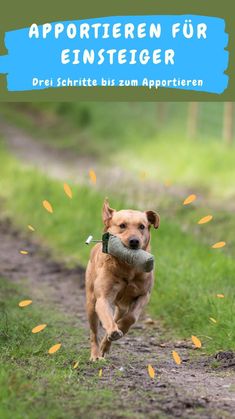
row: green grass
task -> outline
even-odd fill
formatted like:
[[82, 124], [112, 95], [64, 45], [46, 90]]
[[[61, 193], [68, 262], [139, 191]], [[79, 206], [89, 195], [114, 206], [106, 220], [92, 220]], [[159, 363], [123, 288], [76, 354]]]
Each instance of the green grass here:
[[[87, 364], [88, 350], [84, 349], [84, 337], [81, 329], [71, 326], [70, 319], [52, 309], [44, 306], [35, 298], [32, 305], [24, 308], [19, 308], [18, 303], [23, 299], [30, 297], [22, 287], [10, 284], [7, 280], [0, 278], [0, 385], [1, 389], [0, 400], [0, 417], [6, 419], [14, 417], [15, 419], [28, 418], [32, 419], [49, 417], [50, 419], [82, 417], [88, 418], [90, 414], [96, 415], [110, 411], [114, 398], [109, 388], [98, 379], [98, 372], [102, 364]], [[33, 327], [44, 322], [48, 324], [47, 328], [42, 332], [35, 334], [30, 333]], [[63, 343], [61, 349], [53, 355], [48, 355], [48, 349], [57, 342]], [[78, 370], [73, 369], [73, 364], [79, 360]]]
[[[194, 237], [183, 233], [173, 224], [165, 225], [158, 240], [158, 264], [157, 285], [154, 290], [150, 306], [151, 313], [156, 316], [160, 316], [177, 335], [183, 337], [197, 335], [202, 341], [207, 350], [212, 351], [228, 348], [235, 349], [234, 316], [235, 303], [234, 294], [233, 271], [233, 260], [221, 253], [210, 249], [196, 241]], [[210, 322], [209, 317], [214, 317], [218, 321], [217, 325]], [[217, 293], [225, 294], [225, 299], [216, 298]]]
[[[85, 263], [87, 259], [90, 249], [85, 244], [86, 237], [91, 234], [100, 239], [102, 230], [101, 217], [101, 209], [103, 197], [96, 193], [95, 188], [91, 189], [78, 185], [73, 188], [73, 198], [71, 201], [65, 194], [63, 188], [63, 183], [51, 180], [39, 173], [38, 171], [20, 167], [15, 160], [11, 158], [2, 149], [1, 153], [2, 159], [2, 163], [0, 171], [1, 175], [0, 183], [1, 187], [1, 196], [6, 202], [5, 208], [15, 220], [26, 230], [29, 223], [36, 229], [36, 235], [56, 249], [57, 253], [67, 255], [75, 261]], [[53, 215], [44, 209], [42, 204], [43, 200], [48, 200], [51, 204], [53, 208]]]
[[[234, 261], [230, 255], [234, 245], [228, 241], [228, 249], [216, 250], [209, 248], [216, 240], [227, 240], [227, 234], [231, 236], [230, 228], [234, 223], [234, 218], [229, 222], [226, 230], [226, 217], [222, 229], [216, 215], [212, 224], [198, 227], [195, 222], [203, 215], [200, 208], [183, 208], [179, 201], [179, 209], [172, 214], [159, 210], [162, 217], [161, 228], [152, 234], [152, 246], [157, 262], [157, 280], [149, 307], [151, 314], [161, 319], [171, 331], [172, 336], [180, 338], [189, 337], [193, 334], [201, 338], [203, 345], [208, 352], [213, 352], [220, 349], [235, 349], [235, 328]], [[96, 191], [94, 187], [90, 189], [79, 185], [71, 185], [74, 193], [73, 199], [69, 200], [63, 191], [63, 184], [57, 181], [53, 181], [33, 170], [23, 168], [5, 152], [1, 149], [1, 166], [0, 189], [4, 204], [5, 211], [14, 219], [16, 223], [26, 230], [28, 224], [32, 224], [36, 230], [34, 234], [47, 244], [54, 248], [58, 255], [66, 256], [70, 262], [80, 262], [85, 265], [88, 259], [89, 249], [83, 242], [90, 233], [99, 239], [102, 229], [101, 218], [101, 207], [104, 196]], [[54, 209], [54, 213], [50, 214], [43, 209], [42, 204], [43, 199], [49, 199]], [[113, 207], [122, 208], [125, 204], [118, 201], [117, 196], [110, 196], [110, 200]], [[215, 297], [217, 293], [223, 293], [226, 297], [221, 300]], [[210, 322], [209, 317], [213, 317], [219, 322], [215, 324]], [[153, 209], [157, 203], [153, 200]]]
[[125, 148], [116, 153], [115, 161], [121, 163], [125, 169], [131, 170], [138, 176], [140, 172], [146, 172], [147, 178], [156, 180], [159, 183], [170, 182], [174, 186], [186, 186], [192, 189], [193, 193], [195, 188], [205, 194], [214, 198], [221, 200], [225, 198], [231, 199], [235, 197], [234, 189], [235, 167], [234, 163], [235, 159], [235, 147], [227, 148], [222, 141], [216, 141], [212, 138], [202, 139], [200, 137], [191, 141], [186, 138], [184, 131], [174, 128], [166, 129], [163, 133], [152, 138], [141, 141], [135, 138], [129, 140], [129, 153]]

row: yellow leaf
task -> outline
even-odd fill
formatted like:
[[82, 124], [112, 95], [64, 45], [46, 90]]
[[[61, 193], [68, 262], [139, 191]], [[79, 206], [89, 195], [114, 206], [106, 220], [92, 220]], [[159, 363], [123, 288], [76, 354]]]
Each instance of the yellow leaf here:
[[148, 373], [150, 377], [150, 378], [154, 379], [155, 375], [155, 371], [153, 367], [149, 364], [148, 367]]
[[103, 373], [102, 369], [100, 369], [99, 372], [99, 374], [98, 374], [101, 379]]
[[209, 216], [206, 216], [202, 218], [198, 221], [198, 224], [204, 224], [210, 222], [213, 218], [213, 216], [211, 215], [207, 215]]
[[29, 254], [28, 253], [28, 251], [22, 250], [21, 249], [20, 254], [25, 255]]
[[172, 182], [170, 180], [166, 180], [164, 183], [164, 186], [168, 188], [168, 187], [172, 186]]
[[75, 362], [73, 366], [73, 369], [77, 369], [79, 364], [79, 362]]
[[40, 325], [39, 325], [35, 327], [32, 329], [32, 333], [36, 334], [37, 333], [41, 332], [43, 330], [47, 327], [47, 324], [42, 324]]
[[224, 294], [217, 294], [217, 298], [224, 298]]
[[72, 199], [73, 195], [72, 191], [70, 187], [67, 183], [64, 183], [64, 191], [67, 196], [71, 199]]
[[217, 323], [217, 320], [212, 317], [210, 317], [208, 318], [212, 321], [210, 322]]
[[192, 341], [196, 348], [200, 348], [202, 347], [202, 343], [201, 342], [197, 337], [192, 335], [192, 338], [191, 336]]
[[212, 248], [216, 249], [224, 247], [226, 244], [226, 242], [222, 241], [220, 242], [218, 242], [213, 245], [212, 244]]
[[60, 343], [58, 344], [56, 344], [51, 347], [48, 351], [49, 354], [53, 354], [59, 350], [62, 344]]
[[96, 176], [96, 172], [95, 174], [94, 170], [91, 169], [89, 172], [89, 176], [92, 183], [95, 184], [96, 184], [97, 177]]
[[44, 200], [42, 204], [43, 204], [43, 206], [48, 212], [53, 213], [53, 209], [50, 203], [48, 202], [50, 201]]
[[190, 195], [185, 199], [183, 203], [184, 205], [188, 205], [195, 201], [197, 197], [195, 194], [192, 194]]
[[23, 308], [31, 304], [32, 304], [32, 300], [24, 300], [19, 303], [19, 307]]
[[33, 226], [29, 224], [28, 227], [28, 229], [34, 232], [35, 230]]
[[180, 365], [182, 361], [181, 360], [181, 359], [179, 355], [176, 351], [172, 351], [172, 355], [174, 360], [177, 365]]
[[140, 176], [139, 174], [141, 180], [145, 180], [147, 177], [147, 173], [144, 171], [140, 172]]

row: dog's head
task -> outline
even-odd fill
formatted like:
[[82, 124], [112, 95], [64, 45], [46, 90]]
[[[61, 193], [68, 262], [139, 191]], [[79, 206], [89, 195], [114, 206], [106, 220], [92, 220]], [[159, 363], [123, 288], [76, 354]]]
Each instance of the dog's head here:
[[123, 244], [127, 247], [133, 249], [141, 249], [146, 250], [148, 245], [150, 241], [150, 227], [152, 226], [156, 229], [159, 227], [160, 219], [159, 215], [153, 211], [147, 211], [143, 212], [134, 210], [123, 210], [117, 211], [111, 208], [107, 199], [104, 202], [102, 214], [104, 224], [106, 233], [107, 231], [114, 235], [120, 238]]

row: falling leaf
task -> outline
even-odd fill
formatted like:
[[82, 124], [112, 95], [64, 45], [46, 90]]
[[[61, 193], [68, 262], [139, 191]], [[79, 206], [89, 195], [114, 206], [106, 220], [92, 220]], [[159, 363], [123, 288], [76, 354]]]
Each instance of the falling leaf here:
[[48, 212], [53, 213], [53, 209], [50, 203], [48, 202], [50, 201], [44, 200], [42, 204], [43, 204], [43, 206]]
[[60, 343], [58, 344], [56, 344], [51, 347], [48, 351], [49, 354], [53, 354], [59, 350], [62, 344]]
[[195, 194], [192, 194], [190, 195], [185, 199], [183, 203], [184, 205], [188, 205], [195, 201], [197, 197]]
[[25, 255], [29, 254], [28, 253], [28, 251], [22, 250], [21, 249], [20, 254]]
[[35, 230], [35, 228], [33, 226], [29, 224], [28, 227], [28, 229], [34, 232]]
[[181, 360], [181, 359], [179, 355], [176, 351], [172, 351], [172, 355], [174, 360], [177, 365], [180, 365], [182, 361]]
[[168, 187], [172, 186], [172, 182], [170, 180], [166, 180], [164, 183], [164, 186], [167, 187]]
[[226, 242], [222, 241], [220, 242], [218, 242], [213, 245], [212, 244], [212, 248], [216, 249], [224, 247], [226, 244]]
[[147, 177], [147, 173], [145, 171], [141, 171], [143, 172], [140, 172], [140, 178], [141, 180], [145, 180]]
[[224, 294], [217, 294], [217, 298], [224, 298]]
[[23, 308], [31, 304], [32, 304], [32, 300], [24, 300], [19, 303], [19, 307]]
[[94, 170], [91, 169], [89, 172], [89, 176], [92, 183], [95, 184], [96, 184], [97, 177], [96, 176], [96, 172], [95, 174]]
[[72, 191], [70, 187], [67, 183], [64, 183], [64, 191], [67, 196], [71, 199], [72, 199], [73, 195]]
[[202, 346], [201, 342], [197, 337], [192, 335], [191, 340], [192, 338], [192, 341], [196, 348], [201, 348]]
[[212, 317], [210, 317], [208, 318], [212, 321], [210, 322], [217, 323], [217, 320]]
[[144, 324], [148, 325], [152, 325], [156, 324], [156, 321], [150, 318], [148, 318], [144, 320]]
[[209, 216], [206, 216], [202, 218], [198, 221], [198, 224], [201, 224], [199, 225], [204, 224], [210, 222], [213, 218], [213, 216], [211, 215], [207, 215]]
[[149, 364], [148, 367], [148, 373], [150, 377], [150, 378], [154, 379], [155, 375], [155, 371], [153, 367]]
[[75, 362], [73, 366], [73, 369], [77, 369], [79, 364], [79, 362]]
[[101, 378], [103, 373], [102, 369], [100, 369], [99, 372], [98, 376]]
[[40, 332], [44, 330], [47, 326], [47, 324], [43, 324], [39, 325], [35, 327], [32, 329], [32, 333], [35, 334]]

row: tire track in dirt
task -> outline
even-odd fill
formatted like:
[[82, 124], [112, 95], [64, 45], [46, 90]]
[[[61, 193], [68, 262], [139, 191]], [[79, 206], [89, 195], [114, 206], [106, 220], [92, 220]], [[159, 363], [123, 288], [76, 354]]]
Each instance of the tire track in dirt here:
[[[148, 325], [144, 316], [127, 336], [114, 344], [107, 365], [103, 367], [103, 375], [100, 381], [100, 387], [110, 387], [118, 396], [118, 400], [109, 415], [97, 412], [97, 417], [111, 418], [123, 418], [122, 412], [132, 412], [132, 417], [144, 417], [153, 418], [172, 417], [212, 419], [223, 418], [234, 418], [235, 404], [234, 390], [235, 386], [234, 359], [232, 353], [233, 362], [225, 365], [223, 358], [220, 366], [215, 372], [211, 365], [214, 358], [205, 356], [191, 356], [195, 354], [189, 342], [168, 342], [161, 346], [163, 333], [157, 321]], [[88, 348], [88, 329], [84, 307], [85, 303], [84, 286], [84, 269], [78, 266], [72, 269], [67, 268], [63, 263], [53, 260], [48, 251], [32, 240], [28, 234], [24, 234], [15, 229], [9, 221], [5, 220], [0, 222], [0, 276], [28, 287], [30, 294], [44, 305], [52, 307], [71, 319], [71, 324], [76, 328], [78, 323], [85, 332], [83, 347]], [[173, 348], [179, 352], [183, 362], [180, 366], [176, 366], [171, 356]], [[147, 373], [147, 364], [152, 364], [156, 372], [155, 380], [151, 380]], [[22, 249], [27, 249], [30, 253], [24, 257], [18, 252]], [[95, 370], [87, 368], [86, 376], [96, 374]]]

